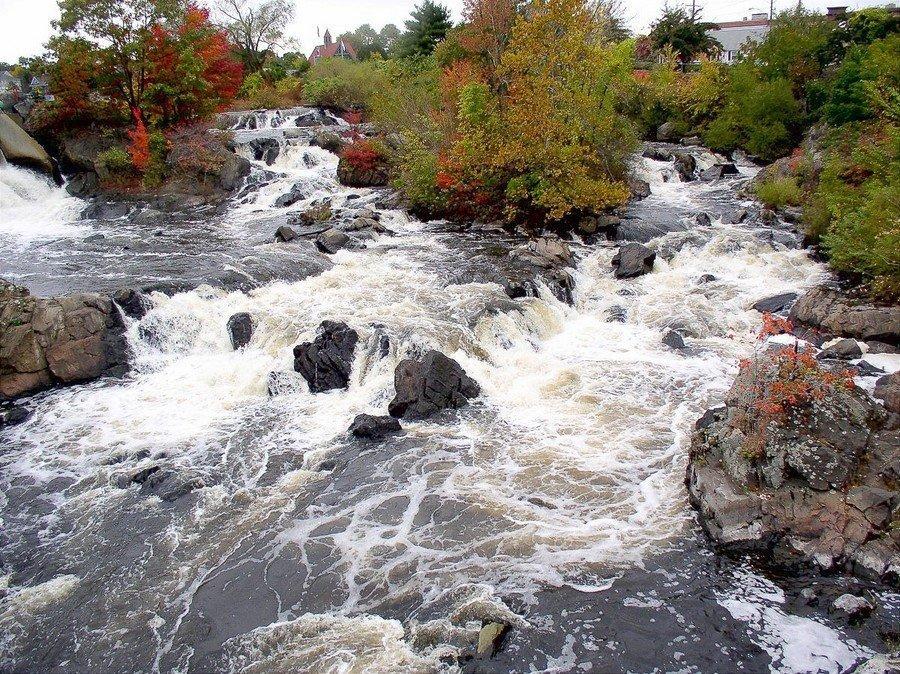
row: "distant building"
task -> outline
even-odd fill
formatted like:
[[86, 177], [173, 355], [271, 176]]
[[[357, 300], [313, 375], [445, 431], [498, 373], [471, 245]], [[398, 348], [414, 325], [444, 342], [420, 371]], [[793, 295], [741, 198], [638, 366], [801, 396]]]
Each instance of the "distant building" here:
[[30, 95], [34, 98], [47, 98], [49, 91], [49, 79], [46, 75], [41, 77], [35, 76], [30, 80]]
[[18, 94], [21, 90], [21, 83], [19, 79], [14, 76], [8, 71], [2, 71], [0, 74], [0, 94], [5, 94], [9, 95]]
[[352, 60], [358, 60], [357, 54], [353, 46], [341, 36], [336, 43], [333, 40], [330, 31], [326, 30], [324, 37], [324, 44], [316, 47], [312, 52], [309, 58], [310, 65], [314, 65], [319, 61], [326, 58], [342, 58]]
[[721, 62], [732, 63], [737, 61], [750, 42], [761, 42], [769, 32], [771, 24], [767, 13], [759, 13], [740, 21], [719, 23], [715, 29], [709, 31], [709, 35], [723, 46], [718, 58]]

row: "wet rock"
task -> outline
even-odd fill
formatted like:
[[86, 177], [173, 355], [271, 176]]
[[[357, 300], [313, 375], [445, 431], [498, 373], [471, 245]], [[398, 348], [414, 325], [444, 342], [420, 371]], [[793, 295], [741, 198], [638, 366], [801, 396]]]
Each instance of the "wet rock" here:
[[703, 212], [696, 216], [696, 224], [702, 227], [707, 227], [711, 226], [712, 222], [711, 217], [708, 213]]
[[137, 290], [133, 289], [120, 289], [114, 294], [113, 299], [125, 315], [133, 319], [142, 319], [152, 307], [152, 303], [144, 294]]
[[275, 241], [285, 243], [294, 240], [298, 237], [297, 232], [292, 228], [288, 226], [280, 226], [275, 233]]
[[697, 166], [695, 158], [691, 154], [684, 152], [674, 152], [674, 167], [683, 182], [689, 182], [694, 180]]
[[862, 360], [852, 367], [858, 372], [858, 376], [863, 377], [876, 377], [885, 374], [885, 370], [875, 366], [865, 360]]
[[798, 293], [789, 292], [768, 297], [760, 300], [753, 304], [751, 308], [761, 313], [780, 313], [790, 308], [798, 297]]
[[821, 360], [852, 360], [860, 358], [863, 354], [862, 350], [856, 340], [850, 339], [842, 339], [822, 350], [816, 357]]
[[310, 141], [310, 145], [319, 147], [335, 154], [339, 154], [344, 146], [344, 142], [338, 134], [329, 131], [319, 130]]
[[345, 247], [350, 241], [350, 237], [343, 232], [335, 228], [331, 228], [320, 234], [315, 241], [317, 248], [324, 253], [333, 254]]
[[692, 136], [681, 139], [680, 143], [684, 146], [702, 146], [702, 139], [698, 136]]
[[354, 437], [367, 439], [378, 440], [382, 439], [392, 434], [400, 432], [402, 429], [398, 420], [391, 416], [374, 416], [366, 414], [361, 414], [355, 418], [349, 430]]
[[81, 214], [81, 219], [100, 220], [115, 220], [127, 217], [132, 210], [132, 206], [128, 203], [118, 202], [96, 201], [83, 210]]
[[626, 308], [620, 305], [613, 305], [606, 310], [605, 314], [608, 322], [614, 322], [625, 323], [627, 320], [628, 313]]
[[575, 260], [571, 250], [567, 244], [557, 237], [542, 237], [531, 241], [510, 251], [510, 258], [538, 267], [550, 269], [571, 266]]
[[670, 122], [667, 122], [658, 127], [656, 135], [659, 142], [667, 142], [677, 140], [677, 131], [674, 123]]
[[0, 429], [16, 425], [24, 422], [31, 416], [31, 412], [25, 408], [18, 405], [7, 405], [0, 408]]
[[736, 166], [732, 163], [726, 163], [724, 164], [717, 164], [701, 172], [700, 177], [701, 180], [711, 182], [729, 177], [738, 176], [739, 172]]
[[878, 379], [874, 391], [874, 397], [882, 401], [885, 407], [888, 411], [896, 414], [900, 414], [900, 372], [896, 372]]
[[710, 274], [703, 274], [698, 278], [697, 283], [701, 285], [711, 283], [717, 281], [717, 276]]
[[637, 277], [652, 272], [654, 262], [656, 257], [656, 253], [644, 245], [637, 243], [628, 243], [621, 246], [613, 258], [611, 263], [615, 270], [615, 277], [620, 279]]
[[31, 296], [26, 289], [0, 281], [0, 398], [13, 398], [48, 388], [53, 385], [85, 382], [107, 375], [119, 375], [127, 370], [129, 354], [122, 317], [111, 299], [95, 294], [87, 293], [56, 298], [39, 298]]
[[232, 346], [233, 350], [238, 350], [248, 345], [253, 337], [254, 327], [253, 321], [249, 313], [243, 312], [234, 314], [230, 317], [227, 323], [227, 328]]
[[706, 415], [693, 434], [686, 481], [692, 505], [698, 510], [704, 529], [720, 548], [736, 554], [753, 551], [766, 555], [770, 563], [782, 566], [808, 564], [825, 571], [841, 568], [857, 575], [886, 583], [897, 583], [891, 572], [894, 559], [900, 564], [900, 542], [889, 537], [890, 518], [898, 503], [893, 481], [894, 467], [900, 467], [900, 450], [895, 433], [885, 427], [886, 415], [862, 390], [834, 385], [824, 397], [790, 405], [769, 424], [758, 419], [758, 390], [768, 390], [779, 380], [779, 364], [763, 354], [743, 368], [726, 398], [726, 407]]
[[635, 200], [642, 200], [648, 198], [652, 193], [650, 185], [647, 181], [635, 178], [630, 178], [628, 182], [631, 198]]
[[274, 201], [273, 205], [278, 208], [285, 208], [291, 206], [307, 197], [307, 185], [301, 182], [297, 182], [286, 194], [281, 195]]
[[476, 650], [477, 655], [488, 658], [494, 655], [499, 649], [502, 643], [504, 637], [510, 628], [507, 624], [495, 622], [489, 622], [483, 626], [479, 632]]
[[749, 218], [749, 210], [745, 208], [739, 208], [727, 215], [723, 220], [727, 224], [732, 224], [734, 225], [743, 223]]
[[661, 162], [667, 162], [672, 160], [673, 156], [671, 151], [665, 148], [654, 147], [652, 146], [644, 149], [642, 153], [642, 157]]
[[874, 607], [867, 599], [850, 594], [844, 594], [837, 598], [831, 605], [831, 611], [845, 617], [850, 620], [857, 620], [864, 619], [870, 615]]
[[297, 391], [306, 382], [303, 378], [292, 372], [273, 371], [269, 373], [267, 380], [267, 392], [269, 397], [275, 397], [287, 393], [291, 393]]
[[439, 352], [431, 350], [418, 360], [408, 359], [402, 361], [396, 368], [394, 377], [396, 394], [389, 406], [390, 416], [407, 419], [418, 420], [427, 418], [442, 410], [450, 408], [455, 409], [467, 405], [468, 401], [480, 395], [480, 388], [476, 382], [470, 378], [456, 361]]
[[792, 322], [814, 328], [826, 333], [838, 336], [850, 337], [861, 340], [875, 340], [894, 345], [900, 344], [900, 306], [877, 306], [853, 299], [841, 291], [820, 287], [809, 291], [796, 302], [789, 314]]
[[313, 109], [297, 117], [296, 124], [297, 128], [308, 128], [318, 126], [335, 126], [339, 122], [319, 109]]
[[280, 152], [280, 146], [278, 140], [274, 138], [258, 138], [251, 141], [248, 145], [248, 147], [256, 161], [264, 161], [269, 167], [273, 164], [277, 158]]
[[318, 393], [336, 389], [348, 388], [358, 334], [343, 322], [325, 321], [320, 325], [318, 333], [313, 342], [304, 343], [294, 347], [294, 369], [305, 378], [312, 393]]
[[205, 483], [200, 477], [187, 473], [166, 469], [157, 469], [151, 473], [141, 485], [140, 494], [147, 496], [151, 495], [156, 496], [165, 502], [171, 503], [187, 495], [193, 491], [204, 487]]
[[291, 219], [292, 224], [307, 227], [321, 226], [333, 218], [333, 212], [330, 203], [326, 201], [327, 202], [317, 203], [306, 210], [293, 216]]
[[686, 347], [684, 340], [680, 334], [674, 331], [669, 331], [664, 337], [662, 341], [665, 345], [673, 349], [678, 350], [684, 349]]

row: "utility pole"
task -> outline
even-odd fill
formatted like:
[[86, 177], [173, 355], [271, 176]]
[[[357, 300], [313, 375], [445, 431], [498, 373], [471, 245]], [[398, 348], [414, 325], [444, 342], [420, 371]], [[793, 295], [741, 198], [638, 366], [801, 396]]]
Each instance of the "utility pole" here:
[[775, 0], [770, 0], [770, 11], [769, 16], [770, 22], [774, 20], [775, 2]]

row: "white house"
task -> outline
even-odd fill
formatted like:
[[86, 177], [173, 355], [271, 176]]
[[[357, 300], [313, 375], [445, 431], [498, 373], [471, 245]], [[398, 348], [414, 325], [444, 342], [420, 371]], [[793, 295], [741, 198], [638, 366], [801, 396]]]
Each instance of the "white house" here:
[[726, 63], [731, 63], [736, 61], [749, 42], [760, 42], [765, 38], [770, 29], [770, 22], [768, 14], [764, 13], [752, 14], [750, 19], [745, 18], [741, 21], [719, 23], [715, 29], [709, 31], [709, 35], [717, 40], [722, 46], [722, 50], [719, 55], [719, 60]]

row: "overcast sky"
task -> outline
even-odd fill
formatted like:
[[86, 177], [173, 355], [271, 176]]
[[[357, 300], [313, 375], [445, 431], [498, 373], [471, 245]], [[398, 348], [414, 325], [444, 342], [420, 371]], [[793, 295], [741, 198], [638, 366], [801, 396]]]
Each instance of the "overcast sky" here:
[[[396, 23], [400, 28], [416, 0], [295, 0], [297, 7], [297, 20], [291, 30], [291, 35], [299, 41], [302, 51], [309, 53], [318, 42], [317, 27], [323, 34], [327, 27], [336, 35], [368, 22], [378, 29], [386, 23]], [[13, 62], [19, 57], [39, 54], [51, 32], [50, 21], [57, 17], [56, 0], [0, 0], [0, 61]], [[703, 9], [703, 18], [717, 21], [738, 20], [754, 11], [768, 11], [768, 0], [697, 0]], [[624, 0], [628, 6], [627, 18], [632, 30], [644, 31], [658, 14], [666, 0]], [[806, 0], [805, 6], [823, 9], [829, 5], [847, 4], [853, 8], [886, 3], [866, 0]], [[443, 0], [453, 12], [458, 21], [462, 0]], [[794, 4], [793, 1], [778, 0], [775, 9], [782, 9]]]

